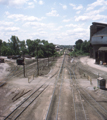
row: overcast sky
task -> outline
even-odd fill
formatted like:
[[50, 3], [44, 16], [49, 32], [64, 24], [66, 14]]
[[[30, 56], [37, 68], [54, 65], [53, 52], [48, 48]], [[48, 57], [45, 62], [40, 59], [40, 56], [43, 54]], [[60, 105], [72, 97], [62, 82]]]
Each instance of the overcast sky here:
[[8, 41], [12, 35], [19, 36], [17, 37], [21, 40], [32, 39], [32, 40], [36, 39], [47, 40], [50, 42], [57, 44], [67, 45], [71, 45], [75, 44], [75, 41], [79, 39], [85, 40], [89, 40], [90, 36], [90, 25], [94, 22], [102, 22], [107, 23], [107, 0], [0, 0], [0, 38], [4, 41]]

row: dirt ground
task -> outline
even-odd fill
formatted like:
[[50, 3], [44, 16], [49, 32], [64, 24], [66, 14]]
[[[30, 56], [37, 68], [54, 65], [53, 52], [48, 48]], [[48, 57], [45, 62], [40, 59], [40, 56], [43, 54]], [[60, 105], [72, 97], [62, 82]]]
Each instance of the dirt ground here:
[[0, 81], [1, 81], [10, 73], [6, 70], [10, 67], [7, 63], [3, 64], [5, 63], [0, 63]]
[[[62, 61], [59, 58], [58, 61], [55, 63], [55, 60], [54, 62], [55, 64], [48, 69], [47, 70], [47, 66], [46, 68], [43, 72], [42, 76], [34, 77], [34, 80], [32, 75], [29, 77], [29, 81], [27, 76], [27, 78], [19, 77], [14, 77], [8, 80], [6, 84], [4, 86], [0, 87], [0, 97], [1, 95], [0, 100], [0, 119], [2, 119], [17, 106], [30, 94], [36, 89], [47, 81], [50, 81], [51, 79], [50, 87], [47, 89], [47, 93], [43, 93], [46, 94], [48, 94], [48, 90], [49, 88], [49, 92], [52, 92], [54, 86], [55, 77], [54, 77], [58, 72], [60, 66], [59, 66]], [[2, 63], [1, 65], [2, 69], [3, 67], [2, 72], [1, 74], [3, 79], [4, 78], [8, 75], [10, 71], [7, 71], [8, 68], [11, 67], [11, 65], [6, 63]], [[15, 101], [16, 97], [14, 96], [20, 96], [20, 94], [25, 93], [27, 92], [28, 90], [29, 92], [16, 100]], [[49, 96], [49, 95], [47, 95], [47, 97], [50, 101]], [[28, 114], [28, 116], [29, 116], [29, 113], [26, 112], [26, 116]], [[38, 114], [40, 113], [38, 109]], [[53, 93], [49, 94], [51, 95]], [[13, 68], [13, 63], [12, 65]], [[28, 120], [29, 120], [29, 117], [28, 118]], [[51, 88], [52, 90], [50, 90]], [[37, 117], [37, 115], [35, 116]], [[42, 115], [41, 117], [43, 117]]]
[[[88, 99], [88, 95], [83, 91], [81, 90], [83, 89], [92, 96], [94, 100], [98, 102], [106, 111], [107, 109], [107, 105], [106, 107], [107, 99], [107, 90], [98, 89], [97, 85], [97, 81], [98, 75], [102, 77], [107, 80], [107, 67], [106, 67], [102, 65], [97, 65], [95, 64], [95, 60], [88, 57], [83, 57], [69, 58], [69, 56], [66, 56], [64, 64], [63, 70], [58, 80], [56, 96], [56, 100], [54, 102], [53, 107], [51, 113], [50, 120], [54, 120], [56, 117], [56, 113], [58, 104], [59, 102], [58, 116], [58, 120], [83, 120], [87, 118], [87, 119], [92, 120], [100, 120], [102, 119], [100, 115], [96, 112], [96, 108], [98, 108], [98, 106], [97, 105], [95, 109], [91, 108], [93, 107], [87, 103], [90, 102], [91, 105], [91, 99], [90, 101], [86, 102]], [[0, 120], [2, 120], [13, 110], [26, 98], [38, 88], [42, 85], [45, 87], [47, 84], [48, 86], [44, 92], [29, 106], [29, 109], [25, 110], [23, 114], [17, 119], [22, 120], [44, 120], [46, 116], [55, 85], [56, 80], [59, 72], [62, 61], [64, 56], [60, 57], [58, 60], [54, 62], [53, 66], [52, 66], [48, 69], [44, 71], [44, 75], [39, 76], [33, 78], [32, 74], [28, 80], [28, 77], [24, 78], [23, 76], [19, 77], [15, 77], [8, 80], [6, 84], [4, 86], [0, 87]], [[8, 75], [10, 71], [6, 70], [11, 67], [11, 64], [6, 64], [8, 63], [2, 64], [4, 63], [0, 64], [0, 80], [4, 80]], [[35, 96], [40, 92], [43, 90], [42, 86], [36, 94], [35, 92]], [[26, 102], [19, 110], [19, 111], [26, 106]], [[60, 88], [61, 82], [63, 80], [61, 89], [60, 93]], [[68, 68], [68, 67], [72, 69], [71, 74]], [[73, 71], [75, 74], [75, 80], [74, 78]], [[84, 112], [85, 111], [86, 116], [84, 116]], [[14, 114], [12, 118], [10, 119], [14, 119]], [[105, 119], [106, 114], [103, 118]], [[84, 110], [84, 111], [82, 110], [84, 106]], [[60, 101], [59, 98], [59, 94], [60, 96]], [[74, 117], [77, 115], [77, 118]]]

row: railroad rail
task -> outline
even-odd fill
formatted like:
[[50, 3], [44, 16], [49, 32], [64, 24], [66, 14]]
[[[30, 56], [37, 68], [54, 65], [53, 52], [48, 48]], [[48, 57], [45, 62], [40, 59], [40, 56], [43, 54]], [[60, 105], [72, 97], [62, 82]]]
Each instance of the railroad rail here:
[[[35, 96], [35, 94], [39, 89], [43, 87], [43, 85], [38, 88], [36, 91], [33, 92], [29, 97], [25, 99], [21, 104], [18, 105], [18, 107], [17, 107], [10, 114], [5, 117], [4, 120], [7, 120], [9, 118], [10, 119], [11, 118], [12, 120], [16, 120], [17, 118], [21, 116], [22, 113], [29, 107], [29, 105], [31, 105], [34, 102], [34, 100], [36, 100], [41, 94], [50, 85], [46, 85], [41, 92], [39, 92], [39, 94], [36, 95], [36, 97]], [[24, 107], [24, 110], [23, 107], [21, 108], [22, 105], [24, 105], [25, 103], [26, 107]], [[30, 100], [28, 101], [29, 98], [30, 98]], [[16, 111], [17, 111], [17, 114], [16, 114]], [[15, 116], [14, 116], [14, 113], [15, 113]], [[17, 110], [19, 110], [18, 112]], [[31, 100], [31, 99], [33, 99]], [[29, 102], [29, 101], [31, 101]], [[27, 105], [26, 104], [27, 103]], [[20, 107], [20, 109], [19, 108]], [[22, 109], [20, 110], [20, 109]], [[27, 102], [26, 102], [27, 101]], [[26, 102], [26, 103], [25, 102]], [[12, 117], [11, 117], [12, 116]]]
[[81, 98], [80, 92], [78, 91], [77, 86], [74, 81], [74, 78], [72, 78], [71, 73], [72, 75], [71, 70], [67, 65], [67, 67], [70, 75], [71, 81], [70, 81], [72, 93], [73, 99], [74, 110], [75, 116], [75, 120], [81, 120], [79, 119], [83, 120], [87, 120], [88, 119], [86, 113], [83, 102]]
[[[35, 92], [33, 92], [23, 101], [11, 112], [3, 119], [5, 120], [10, 119], [15, 120], [20, 117], [23, 112], [38, 98], [45, 90], [49, 85], [51, 83], [51, 79], [49, 77], [45, 83], [44, 83], [39, 87], [35, 90], [33, 91]], [[53, 74], [51, 78], [54, 76], [55, 74], [56, 76], [56, 72], [54, 75]], [[26, 106], [24, 108], [21, 106]], [[42, 90], [39, 89], [43, 88], [42, 89]]]
[[[56, 80], [55, 85], [51, 99], [49, 105], [48, 110], [46, 115], [45, 120], [49, 120], [51, 115], [52, 110], [51, 112], [53, 104], [55, 98], [55, 94], [57, 90], [57, 84], [60, 76], [63, 70], [63, 68], [65, 57], [65, 53], [64, 56], [60, 69], [60, 70], [58, 74], [58, 76]], [[59, 105], [60, 101], [61, 91], [63, 81], [63, 77], [61, 80], [60, 90], [59, 91], [58, 105], [57, 105], [56, 118], [55, 116], [56, 120], [58, 119], [58, 117]]]
[[[3, 119], [5, 120], [10, 119], [14, 120], [13, 119], [15, 120], [21, 116], [21, 115], [30, 105], [31, 104], [42, 94], [49, 85], [51, 82], [51, 78], [52, 78], [57, 74], [59, 70], [55, 71], [53, 72], [55, 73], [51, 73], [53, 74], [49, 77], [47, 78], [46, 82], [44, 82], [39, 88], [38, 85], [41, 80], [39, 80], [38, 84], [36, 84], [35, 88], [37, 85], [38, 88], [31, 93], [26, 99], [25, 97], [23, 102], [22, 100], [21, 103], [11, 112]], [[24, 108], [21, 106], [26, 106]], [[40, 90], [42, 87], [42, 91]], [[49, 74], [47, 75], [49, 76]], [[26, 104], [27, 102], [27, 106]]]
[[[76, 76], [74, 70], [73, 71], [70, 67], [69, 69], [71, 72], [73, 76], [74, 80], [73, 79], [76, 88], [80, 96], [85, 102], [89, 104], [89, 105], [98, 115], [102, 120], [106, 120], [107, 118], [107, 110], [94, 99], [85, 89], [79, 86], [76, 80]], [[85, 113], [85, 118], [88, 119], [87, 115]]]
[[[7, 80], [11, 79], [11, 78], [16, 77], [20, 75], [23, 74], [23, 67], [22, 66], [15, 66], [10, 68], [11, 69], [11, 72], [6, 76], [6, 78], [2, 80], [0, 85], [1, 88], [5, 84], [6, 84]], [[37, 62], [36, 61], [34, 63], [32, 63], [26, 66], [26, 70], [27, 70], [27, 72], [29, 72], [32, 73], [36, 75], [35, 73], [36, 73], [37, 69], [36, 69]], [[46, 67], [47, 64], [44, 63], [48, 62], [48, 59], [46, 58], [45, 59], [41, 59], [39, 60], [39, 64], [41, 64], [41, 62], [43, 62], [43, 64], [42, 65], [44, 66], [41, 68], [41, 71], [43, 68]], [[53, 58], [50, 58], [50, 60], [53, 60]], [[14, 63], [9, 61], [10, 65], [11, 63]], [[40, 68], [41, 66], [39, 67]], [[33, 70], [33, 69], [35, 69]], [[55, 58], [54, 58], [55, 59]], [[44, 65], [43, 64], [44, 64]]]
[[82, 88], [79, 88], [79, 90], [83, 99], [94, 109], [101, 118], [102, 120], [106, 120], [107, 118], [107, 110], [106, 110], [97, 102], [96, 101], [91, 95]]

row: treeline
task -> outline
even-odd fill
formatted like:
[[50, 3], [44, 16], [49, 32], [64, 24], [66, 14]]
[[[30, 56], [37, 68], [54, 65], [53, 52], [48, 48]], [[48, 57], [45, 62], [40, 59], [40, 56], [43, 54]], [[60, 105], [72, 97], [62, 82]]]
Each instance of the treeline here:
[[75, 43], [74, 52], [73, 50], [70, 54], [73, 56], [84, 55], [89, 55], [90, 47], [90, 41], [84, 40], [86, 41], [84, 41], [80, 39], [76, 41]]
[[0, 55], [4, 56], [13, 55], [19, 55], [26, 54], [37, 57], [37, 56], [42, 58], [43, 57], [50, 57], [55, 55], [58, 53], [55, 50], [55, 45], [52, 43], [48, 43], [48, 41], [44, 40], [37, 39], [33, 40], [27, 39], [25, 43], [25, 40], [21, 41], [19, 39], [17, 36], [11, 36], [10, 40], [7, 41], [9, 42], [2, 41], [0, 38]]
[[62, 48], [66, 48], [65, 49], [67, 48], [70, 49], [74, 46], [72, 45], [58, 45]]

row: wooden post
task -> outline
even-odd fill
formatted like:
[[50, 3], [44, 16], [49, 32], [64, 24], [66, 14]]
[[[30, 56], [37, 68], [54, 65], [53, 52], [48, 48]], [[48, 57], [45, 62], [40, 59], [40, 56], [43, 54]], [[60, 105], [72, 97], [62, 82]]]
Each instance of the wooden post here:
[[90, 77], [90, 83], [92, 86], [92, 79]]
[[34, 79], [34, 73], [33, 75], [33, 81]]
[[37, 48], [37, 77], [39, 74], [39, 68], [38, 57], [38, 46]]
[[[24, 61], [23, 68], [23, 72], [25, 78], [25, 63]], [[24, 52], [23, 54], [23, 60], [24, 58]]]
[[48, 68], [49, 66], [49, 54], [48, 56]]

